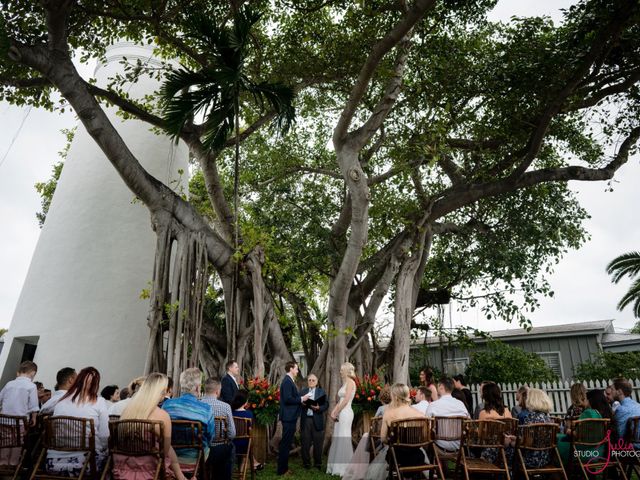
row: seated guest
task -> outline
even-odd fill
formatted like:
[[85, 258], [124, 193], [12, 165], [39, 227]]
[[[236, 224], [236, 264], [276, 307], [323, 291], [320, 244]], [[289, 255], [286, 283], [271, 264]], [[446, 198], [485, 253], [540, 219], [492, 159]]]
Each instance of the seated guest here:
[[[395, 421], [413, 418], [424, 417], [411, 406], [410, 391], [408, 387], [404, 384], [396, 383], [390, 388], [391, 398], [391, 402], [385, 410], [382, 421], [381, 430], [381, 440], [387, 444], [389, 439], [388, 435], [391, 424]], [[404, 466], [418, 465], [424, 462], [426, 458], [426, 454], [422, 449], [410, 448], [398, 448], [396, 452], [398, 464]]]
[[160, 404], [161, 408], [164, 401], [173, 397], [173, 389], [174, 383], [172, 378], [168, 376], [168, 386], [167, 391], [164, 398], [163, 399]]
[[[453, 398], [451, 394], [454, 388], [453, 382], [452, 378], [444, 377], [438, 382], [439, 399], [433, 402], [431, 402], [426, 412], [426, 417], [434, 417], [438, 416], [447, 417], [459, 416], [468, 417], [468, 412], [465, 404], [460, 400]], [[439, 448], [447, 452], [459, 451], [460, 445], [460, 440], [449, 441], [445, 440], [436, 440], [435, 445]]]
[[469, 415], [470, 416], [472, 415], [474, 410], [473, 401], [473, 397], [471, 392], [467, 385], [463, 374], [458, 374], [453, 377], [454, 383], [455, 388], [461, 390], [464, 395], [465, 399], [464, 403], [467, 407]]
[[519, 419], [522, 412], [526, 410], [526, 399], [528, 387], [524, 386], [520, 386], [516, 393], [516, 404], [511, 410], [512, 417]]
[[[109, 432], [108, 423], [108, 410], [105, 399], [98, 396], [100, 377], [99, 371], [92, 367], [86, 367], [80, 371], [75, 380], [66, 393], [54, 407], [53, 416], [67, 416], [92, 419], [94, 424], [95, 436], [96, 464], [99, 471], [102, 467], [107, 454]], [[86, 455], [75, 452], [48, 450], [46, 464], [47, 471], [70, 476], [79, 476]]]
[[[131, 399], [122, 413], [121, 420], [132, 419], [154, 420], [162, 422], [164, 429], [164, 450], [166, 473], [172, 473], [177, 480], [185, 480], [175, 452], [171, 445], [171, 435], [172, 427], [171, 420], [167, 412], [159, 408], [158, 404], [166, 393], [167, 381], [166, 375], [159, 373], [151, 373], [146, 379], [137, 393], [136, 397]], [[154, 478], [155, 459], [143, 456], [132, 456], [114, 455], [114, 463], [113, 472], [114, 480], [140, 480]]]
[[[632, 386], [630, 382], [622, 378], [616, 378], [613, 384], [613, 398], [620, 403], [619, 407], [615, 410], [614, 418], [614, 422], [619, 440], [624, 439], [627, 432], [627, 421], [633, 417], [640, 416], [640, 404], [631, 398], [632, 390]], [[640, 449], [640, 442], [633, 443], [635, 449]]]
[[379, 399], [382, 405], [380, 405], [376, 411], [374, 416], [378, 417], [383, 415], [385, 408], [391, 401], [390, 388], [389, 384], [386, 384], [382, 389], [379, 396]]
[[39, 407], [45, 403], [44, 397], [45, 395], [45, 389], [43, 383], [38, 381], [39, 382], [34, 382], [35, 385], [37, 390], [37, 394]]
[[[244, 390], [239, 390], [235, 395], [231, 403], [232, 413], [234, 417], [247, 418], [251, 420], [251, 424], [253, 424], [254, 415], [250, 410], [246, 410], [246, 406], [248, 399], [248, 393]], [[247, 453], [248, 443], [248, 439], [234, 439], [233, 441], [235, 448], [236, 455], [244, 455]], [[252, 457], [252, 462], [254, 470], [261, 470], [265, 467], [253, 458]]]
[[607, 386], [605, 390], [605, 396], [607, 399], [608, 403], [609, 403], [614, 414], [620, 404], [620, 402], [614, 398], [614, 387], [612, 383], [611, 385]]
[[[479, 414], [479, 420], [496, 420], [512, 418], [510, 411], [504, 405], [501, 391], [498, 385], [494, 383], [490, 383], [485, 385], [482, 391], [482, 397], [484, 408]], [[484, 448], [480, 457], [494, 464], [497, 459], [499, 454], [498, 448]], [[515, 436], [506, 436], [505, 441], [505, 447], [509, 447], [504, 451], [508, 459], [512, 458], [513, 454], [512, 444], [515, 444]]]
[[121, 401], [125, 400], [130, 397], [130, 392], [128, 387], [123, 387], [120, 391], [120, 401]]
[[[180, 386], [183, 393], [180, 397], [167, 399], [161, 406], [169, 415], [172, 420], [184, 420], [197, 421], [202, 424], [203, 432], [203, 444], [205, 459], [208, 457], [210, 444], [215, 432], [215, 427], [214, 416], [210, 405], [198, 400], [201, 384], [201, 371], [197, 368], [189, 368], [181, 373], [180, 378]], [[189, 449], [181, 449], [178, 457], [181, 464], [191, 465], [196, 462], [198, 451]]]
[[415, 399], [416, 403], [412, 407], [418, 411], [423, 415], [425, 415], [430, 402], [431, 396], [431, 391], [427, 387], [421, 386], [416, 389], [416, 394]]
[[569, 420], [577, 418], [581, 415], [585, 407], [586, 401], [586, 396], [587, 392], [586, 389], [582, 383], [576, 383], [571, 386], [570, 394], [572, 403], [569, 407], [565, 416], [565, 419], [569, 419]]
[[0, 413], [7, 415], [30, 417], [30, 425], [35, 425], [36, 416], [39, 409], [37, 387], [33, 381], [37, 371], [37, 366], [34, 362], [26, 361], [20, 364], [16, 378], [8, 382], [0, 392]]
[[[603, 390], [596, 389], [587, 392], [586, 397], [582, 404], [583, 411], [577, 420], [606, 418], [611, 419], [613, 415], [611, 408], [607, 401]], [[568, 464], [570, 452], [570, 438], [571, 428], [567, 427], [564, 434], [558, 434], [558, 440], [557, 447], [563, 463]], [[597, 450], [598, 455], [604, 453], [604, 447]], [[588, 458], [594, 458], [591, 454]], [[583, 448], [580, 450], [587, 450], [587, 448]]]
[[120, 400], [119, 389], [117, 385], [110, 385], [105, 387], [104, 387], [100, 394], [107, 402], [107, 405], [110, 406]]
[[146, 378], [145, 376], [141, 376], [134, 379], [129, 383], [128, 388], [129, 393], [128, 397], [121, 400], [117, 402], [112, 404], [109, 408], [109, 416], [120, 416], [128, 404], [135, 393], [137, 392], [144, 382]]
[[51, 398], [40, 408], [40, 413], [45, 414], [52, 414], [55, 406], [62, 397], [63, 397], [74, 382], [77, 376], [76, 371], [70, 367], [65, 367], [57, 372], [56, 379], [56, 389]]
[[438, 392], [437, 387], [434, 381], [434, 377], [432, 367], [426, 366], [420, 370], [419, 375], [420, 386], [424, 386], [431, 390], [431, 397], [432, 401], [438, 400]]
[[478, 404], [475, 408], [473, 415], [473, 419], [477, 420], [479, 417], [480, 412], [484, 410], [484, 406], [482, 401], [483, 391], [484, 386], [488, 384], [492, 384], [496, 382], [488, 381], [482, 381], [480, 384], [478, 392], [478, 396], [479, 400]]
[[[537, 423], [553, 423], [549, 414], [553, 408], [553, 403], [547, 394], [542, 390], [535, 388], [530, 388], [527, 393], [526, 408], [527, 413], [521, 416], [521, 424], [525, 425]], [[524, 454], [524, 462], [528, 468], [540, 468], [548, 464], [550, 461], [549, 451], [544, 450], [540, 451], [530, 450], [526, 450]]]
[[218, 399], [221, 391], [221, 383], [218, 379], [208, 378], [205, 383], [205, 394], [200, 401], [211, 406], [214, 417], [223, 417], [227, 419], [227, 442], [212, 442], [209, 457], [207, 463], [207, 468], [211, 471], [217, 473], [216, 479], [225, 480], [230, 480], [233, 473], [233, 467], [235, 456], [233, 440], [236, 434], [234, 421], [230, 405]]

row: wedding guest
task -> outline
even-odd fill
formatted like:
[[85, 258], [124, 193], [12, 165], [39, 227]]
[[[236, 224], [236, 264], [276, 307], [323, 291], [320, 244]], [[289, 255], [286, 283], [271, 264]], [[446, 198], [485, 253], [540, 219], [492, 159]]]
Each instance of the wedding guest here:
[[294, 361], [290, 361], [285, 364], [285, 370], [286, 374], [283, 379], [280, 386], [280, 419], [282, 426], [282, 436], [278, 452], [277, 471], [277, 475], [292, 475], [293, 473], [289, 468], [288, 462], [291, 446], [295, 433], [297, 421], [302, 408], [302, 403], [309, 398], [308, 394], [304, 396], [299, 395], [295, 382], [299, 369], [298, 364]]
[[129, 395], [128, 397], [117, 402], [113, 404], [109, 407], [109, 416], [120, 416], [135, 394], [139, 389], [142, 385], [146, 379], [145, 375], [134, 379], [128, 384]]
[[431, 401], [435, 401], [438, 400], [439, 394], [434, 379], [433, 371], [431, 367], [425, 366], [420, 371], [419, 376], [420, 386], [424, 386], [428, 388], [431, 392]]
[[120, 390], [120, 401], [122, 401], [128, 399], [130, 396], [130, 391], [128, 387], [128, 386], [124, 387]]
[[[179, 397], [167, 399], [161, 406], [169, 415], [172, 420], [184, 420], [197, 421], [201, 423], [203, 427], [203, 432], [202, 439], [205, 459], [208, 458], [210, 445], [212, 439], [215, 433], [215, 425], [214, 416], [210, 405], [197, 400], [200, 393], [202, 372], [197, 368], [190, 368], [183, 371], [180, 376], [180, 386], [183, 394]], [[181, 449], [179, 456], [180, 463], [191, 465], [197, 460], [198, 451], [194, 449]]]
[[[468, 417], [468, 412], [464, 403], [459, 400], [454, 398], [451, 394], [454, 389], [453, 380], [447, 377], [443, 377], [438, 384], [438, 388], [440, 395], [439, 399], [430, 403], [426, 413], [426, 417], [434, 417], [438, 416], [447, 417], [459, 416]], [[455, 440], [451, 441], [445, 440], [436, 440], [435, 445], [439, 448], [448, 452], [458, 451], [460, 447], [460, 440]]]
[[[624, 439], [627, 431], [627, 421], [631, 418], [640, 416], [640, 404], [631, 398], [633, 388], [629, 381], [622, 378], [616, 378], [613, 383], [613, 396], [615, 400], [620, 402], [619, 406], [616, 410], [614, 416], [614, 422], [619, 439]], [[635, 449], [640, 449], [640, 443], [633, 443]]]
[[[553, 423], [549, 414], [553, 408], [553, 403], [547, 394], [542, 390], [535, 388], [530, 388], [527, 393], [526, 407], [526, 411], [521, 412], [521, 424], [525, 425], [537, 423]], [[540, 468], [549, 463], [550, 459], [548, 450], [526, 450], [524, 454], [524, 462], [528, 468]]]
[[117, 385], [110, 385], [103, 388], [100, 394], [106, 401], [109, 407], [120, 400], [119, 389]]
[[[232, 476], [235, 457], [234, 444], [230, 441], [226, 442], [212, 442], [209, 457], [207, 463], [207, 468], [216, 473], [216, 479], [223, 480], [230, 480]], [[227, 419], [227, 440], [233, 440], [236, 434], [235, 425], [230, 405], [218, 399], [221, 391], [221, 383], [219, 379], [210, 378], [205, 381], [205, 394], [202, 398], [201, 401], [211, 406], [214, 417], [223, 417]]]
[[238, 379], [240, 372], [238, 363], [234, 360], [230, 360], [226, 365], [226, 375], [222, 378], [221, 385], [222, 383], [220, 400], [228, 404], [230, 404], [239, 388]]
[[416, 389], [416, 394], [415, 399], [416, 403], [412, 407], [423, 415], [426, 415], [426, 412], [429, 405], [430, 404], [431, 392], [427, 387], [421, 386]]
[[325, 423], [324, 414], [328, 408], [328, 400], [325, 392], [318, 384], [318, 379], [315, 374], [310, 374], [307, 378], [308, 387], [304, 388], [301, 392], [302, 395], [309, 395], [309, 400], [318, 401], [318, 403], [309, 407], [303, 404], [300, 423], [302, 456], [304, 468], [308, 469], [312, 466], [309, 451], [313, 445], [313, 453], [314, 467], [320, 471], [322, 467], [322, 450], [324, 438]]
[[[238, 390], [231, 404], [232, 413], [234, 417], [245, 418], [250, 419], [252, 425], [255, 417], [252, 412], [246, 409], [246, 405], [248, 400], [248, 394], [246, 390]], [[235, 438], [233, 441], [235, 447], [236, 455], [246, 455], [248, 447], [248, 440]], [[253, 469], [257, 471], [264, 469], [264, 465], [256, 461], [252, 454], [251, 462], [252, 460]]]
[[44, 397], [45, 393], [45, 389], [43, 383], [41, 382], [33, 382], [36, 386], [37, 390], [37, 394], [39, 407], [44, 403], [45, 403]]
[[569, 407], [565, 416], [565, 419], [574, 419], [580, 416], [584, 410], [586, 402], [586, 398], [587, 392], [585, 386], [581, 383], [576, 383], [572, 385], [570, 390], [571, 404]]
[[0, 413], [7, 415], [26, 417], [30, 417], [30, 424], [35, 426], [36, 416], [39, 408], [37, 388], [33, 381], [37, 371], [37, 365], [31, 361], [23, 361], [18, 368], [16, 379], [9, 381], [0, 392]]
[[[93, 367], [86, 367], [80, 371], [75, 380], [66, 393], [58, 402], [54, 408], [53, 416], [67, 416], [92, 419], [94, 424], [95, 435], [96, 465], [99, 471], [106, 460], [109, 434], [108, 421], [108, 410], [105, 399], [98, 395], [100, 379], [100, 373]], [[85, 458], [83, 453], [52, 450], [47, 451], [46, 469], [61, 475], [74, 476], [79, 476]]]
[[45, 414], [52, 414], [56, 404], [63, 397], [74, 382], [77, 376], [77, 372], [71, 367], [65, 367], [57, 372], [56, 379], [56, 390], [51, 397], [40, 409], [40, 413]]
[[511, 410], [512, 417], [519, 419], [522, 413], [526, 414], [526, 399], [527, 395], [528, 387], [524, 386], [520, 386], [516, 393], [516, 404]]
[[620, 406], [620, 402], [615, 398], [614, 391], [614, 387], [612, 383], [611, 385], [607, 386], [605, 390], [605, 396], [608, 402], [609, 403], [614, 414], [619, 406]]
[[374, 416], [379, 417], [377, 416], [382, 416], [386, 407], [391, 401], [390, 386], [388, 383], [382, 389], [379, 396], [379, 399], [382, 405], [380, 405], [376, 411]]
[[[167, 376], [161, 373], [151, 373], [139, 389], [135, 398], [131, 398], [121, 416], [121, 420], [132, 419], [142, 419], [160, 421], [163, 425], [165, 466], [167, 473], [172, 473], [174, 478], [178, 480], [185, 480], [179, 464], [177, 456], [171, 444], [172, 423], [167, 412], [158, 407], [158, 403], [165, 395], [168, 382]], [[145, 456], [136, 456], [126, 457], [115, 454], [114, 459], [113, 475], [115, 480], [150, 480], [155, 472], [155, 459]], [[143, 476], [145, 472], [152, 474], [147, 477]]]
[[470, 417], [473, 413], [474, 409], [473, 400], [473, 396], [470, 389], [468, 388], [463, 374], [458, 374], [453, 377], [455, 389], [460, 389], [464, 395], [465, 399], [464, 403], [467, 407], [468, 412]]

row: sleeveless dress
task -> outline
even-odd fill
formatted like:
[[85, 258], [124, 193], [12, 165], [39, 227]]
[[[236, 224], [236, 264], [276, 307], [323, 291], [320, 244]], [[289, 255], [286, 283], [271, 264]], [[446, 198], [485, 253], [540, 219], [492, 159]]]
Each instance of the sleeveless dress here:
[[[352, 392], [345, 407], [339, 412], [338, 422], [334, 425], [334, 429], [328, 458], [327, 473], [334, 475], [344, 475], [353, 455], [352, 434], [352, 425], [354, 414], [351, 405], [354, 395]], [[345, 398], [346, 392], [346, 384], [340, 388], [338, 394], [340, 402]]]

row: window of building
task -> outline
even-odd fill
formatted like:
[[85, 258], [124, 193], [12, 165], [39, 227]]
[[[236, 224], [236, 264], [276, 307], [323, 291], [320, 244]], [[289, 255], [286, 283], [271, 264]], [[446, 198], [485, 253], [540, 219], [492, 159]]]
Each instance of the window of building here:
[[561, 359], [560, 352], [536, 352], [545, 362], [549, 367], [558, 377], [563, 378], [563, 371]]
[[444, 360], [443, 370], [446, 375], [451, 376], [459, 374], [464, 374], [465, 370], [469, 363], [469, 357], [458, 358], [448, 359]]

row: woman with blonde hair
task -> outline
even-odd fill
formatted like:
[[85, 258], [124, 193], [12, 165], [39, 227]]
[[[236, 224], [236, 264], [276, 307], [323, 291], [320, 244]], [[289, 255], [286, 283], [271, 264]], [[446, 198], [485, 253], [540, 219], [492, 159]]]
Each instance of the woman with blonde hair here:
[[[121, 416], [120, 420], [137, 419], [160, 421], [163, 425], [165, 465], [168, 474], [172, 473], [177, 480], [186, 480], [181, 471], [177, 456], [171, 445], [171, 420], [167, 412], [158, 407], [166, 393], [168, 382], [167, 376], [161, 373], [151, 373], [128, 403]], [[155, 465], [149, 463], [149, 458], [143, 457], [128, 457], [120, 455], [114, 455], [114, 465], [113, 472], [115, 480], [142, 480], [148, 478], [152, 478], [155, 472]]]
[[343, 476], [350, 463], [353, 453], [353, 448], [351, 439], [354, 414], [351, 404], [355, 394], [356, 385], [355, 382], [355, 368], [351, 363], [347, 362], [341, 366], [340, 373], [342, 378], [343, 384], [338, 392], [339, 401], [332, 411], [330, 416], [337, 423], [334, 428], [331, 445], [328, 458], [327, 473], [330, 474]]
[[571, 386], [570, 395], [572, 404], [568, 409], [564, 420], [574, 420], [580, 416], [583, 412], [587, 403], [587, 391], [585, 387], [582, 383], [576, 383]]
[[[525, 425], [537, 423], [553, 423], [549, 414], [553, 408], [553, 404], [549, 396], [543, 390], [535, 388], [530, 388], [527, 392], [526, 405], [527, 413], [520, 417], [520, 424]], [[549, 451], [545, 450], [542, 451], [528, 450], [524, 454], [524, 459], [525, 463], [528, 468], [540, 468], [550, 462]]]

